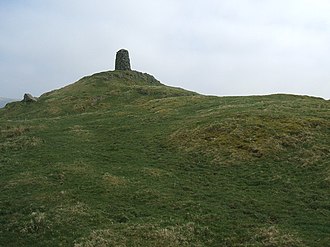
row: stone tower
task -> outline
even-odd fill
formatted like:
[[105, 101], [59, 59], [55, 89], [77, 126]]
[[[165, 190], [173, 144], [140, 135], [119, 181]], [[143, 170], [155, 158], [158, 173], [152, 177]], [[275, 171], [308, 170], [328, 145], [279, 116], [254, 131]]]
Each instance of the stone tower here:
[[118, 51], [116, 55], [115, 68], [115, 70], [131, 70], [129, 55], [129, 52], [127, 50], [123, 49], [122, 49]]

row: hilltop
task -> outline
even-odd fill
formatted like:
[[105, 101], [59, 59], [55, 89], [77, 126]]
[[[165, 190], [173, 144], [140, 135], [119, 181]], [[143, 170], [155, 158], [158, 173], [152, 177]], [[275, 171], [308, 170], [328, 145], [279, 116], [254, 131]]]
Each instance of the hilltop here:
[[1, 218], [0, 241], [4, 246], [254, 246], [328, 246], [330, 231], [330, 102], [319, 98], [282, 94], [265, 96], [231, 97], [206, 96], [178, 88], [168, 87], [149, 74], [128, 70], [114, 70], [91, 75], [61, 89], [45, 93], [35, 102], [12, 102], [0, 111]]
[[41, 95], [36, 103], [22, 102], [15, 102], [10, 104], [4, 109], [6, 116], [10, 116], [18, 118], [25, 118], [26, 116], [43, 117], [51, 117], [72, 114], [79, 114], [85, 112], [94, 111], [109, 110], [118, 105], [130, 105], [142, 101], [149, 100], [155, 98], [163, 98], [179, 96], [185, 96], [198, 95], [195, 93], [178, 88], [169, 87], [162, 84], [152, 76], [148, 74], [135, 71], [107, 71], [84, 77], [78, 81], [59, 90], [55, 90]]

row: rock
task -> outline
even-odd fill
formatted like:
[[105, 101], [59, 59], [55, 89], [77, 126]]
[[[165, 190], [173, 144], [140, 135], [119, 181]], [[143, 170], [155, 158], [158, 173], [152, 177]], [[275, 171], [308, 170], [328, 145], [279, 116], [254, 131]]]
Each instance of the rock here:
[[127, 50], [123, 49], [122, 49], [118, 51], [116, 55], [115, 68], [115, 70], [131, 70], [129, 55], [129, 52]]
[[33, 97], [31, 94], [25, 93], [27, 94], [24, 94], [23, 102], [37, 102], [37, 98]]

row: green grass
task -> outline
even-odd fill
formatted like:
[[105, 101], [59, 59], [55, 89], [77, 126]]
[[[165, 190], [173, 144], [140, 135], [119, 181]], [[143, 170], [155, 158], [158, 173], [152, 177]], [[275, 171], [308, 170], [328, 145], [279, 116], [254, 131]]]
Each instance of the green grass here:
[[0, 246], [282, 246], [328, 246], [330, 238], [330, 102], [322, 99], [303, 96], [283, 95], [240, 97], [207, 97], [181, 89], [164, 86], [152, 77], [138, 72], [102, 72], [85, 78], [67, 87], [42, 95], [37, 103], [12, 103], [0, 111], [0, 189]]

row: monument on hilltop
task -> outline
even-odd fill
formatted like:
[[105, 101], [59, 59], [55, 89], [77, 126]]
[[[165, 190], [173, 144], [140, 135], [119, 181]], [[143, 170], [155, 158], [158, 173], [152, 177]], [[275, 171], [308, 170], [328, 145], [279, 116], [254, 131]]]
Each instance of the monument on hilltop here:
[[115, 70], [131, 70], [129, 55], [129, 52], [123, 48], [116, 53]]
[[36, 102], [39, 100], [37, 98], [32, 96], [31, 94], [27, 93], [26, 94], [25, 92], [24, 97], [22, 101], [23, 102]]

